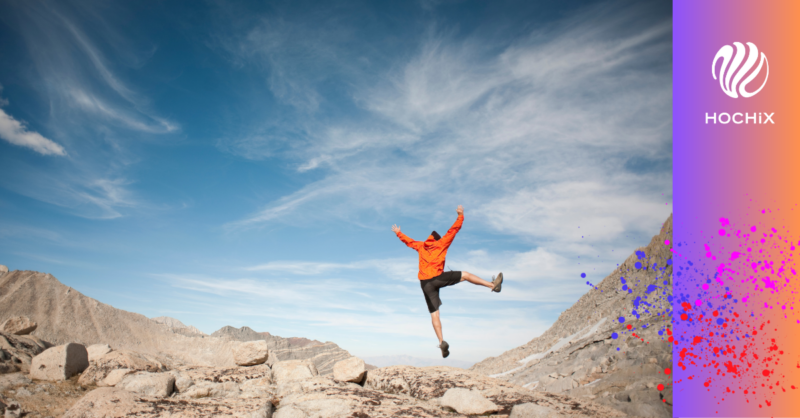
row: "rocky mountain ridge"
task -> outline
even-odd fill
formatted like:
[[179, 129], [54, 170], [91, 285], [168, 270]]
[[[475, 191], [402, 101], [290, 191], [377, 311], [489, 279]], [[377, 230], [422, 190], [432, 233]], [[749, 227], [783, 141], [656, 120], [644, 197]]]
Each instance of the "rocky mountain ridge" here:
[[333, 363], [352, 356], [333, 342], [320, 343], [302, 338], [288, 339], [256, 332], [248, 328], [237, 333], [229, 332], [232, 327], [225, 327], [209, 336], [172, 318], [162, 317], [151, 319], [139, 314], [118, 309], [88, 297], [61, 283], [53, 275], [31, 271], [9, 271], [4, 267], [0, 273], [0, 323], [14, 316], [25, 316], [41, 325], [31, 335], [55, 345], [73, 342], [88, 346], [94, 344], [107, 344], [116, 349], [127, 349], [155, 356], [165, 364], [180, 365], [233, 366], [232, 349], [243, 342], [255, 340], [266, 340], [273, 351], [275, 359], [311, 359], [323, 375], [332, 373]]
[[669, 340], [671, 326], [668, 315], [672, 290], [672, 217], [670, 216], [647, 246], [639, 248], [610, 274], [561, 314], [556, 322], [544, 333], [526, 344], [475, 364], [470, 370], [527, 387], [537, 392], [562, 393], [598, 401], [633, 416], [671, 417], [672, 389], [671, 375], [666, 373], [672, 366], [672, 346]]
[[171, 317], [163, 316], [151, 318], [151, 320], [157, 323], [162, 324], [169, 328], [173, 332], [178, 333], [189, 336], [205, 336], [206, 334], [201, 331], [193, 326], [187, 326], [177, 319]]

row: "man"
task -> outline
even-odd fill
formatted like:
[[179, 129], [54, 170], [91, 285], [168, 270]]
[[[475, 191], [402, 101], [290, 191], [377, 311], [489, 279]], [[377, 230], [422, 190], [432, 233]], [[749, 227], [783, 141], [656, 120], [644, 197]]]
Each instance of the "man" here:
[[444, 358], [449, 357], [449, 344], [443, 340], [439, 311], [439, 307], [442, 303], [439, 297], [439, 288], [450, 286], [465, 280], [471, 283], [488, 287], [494, 292], [500, 292], [503, 279], [502, 271], [491, 283], [468, 272], [456, 271], [443, 272], [446, 254], [456, 234], [461, 228], [463, 221], [463, 208], [460, 204], [457, 209], [458, 216], [456, 221], [443, 238], [435, 231], [423, 242], [415, 241], [402, 233], [400, 227], [393, 225], [392, 229], [401, 241], [419, 253], [419, 271], [418, 276], [432, 320], [433, 327], [439, 340], [439, 347]]

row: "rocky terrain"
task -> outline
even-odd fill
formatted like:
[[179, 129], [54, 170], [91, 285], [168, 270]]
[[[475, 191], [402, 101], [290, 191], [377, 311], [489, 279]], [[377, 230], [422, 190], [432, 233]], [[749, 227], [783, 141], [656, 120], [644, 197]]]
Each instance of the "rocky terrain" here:
[[524, 345], [477, 363], [470, 370], [523, 386], [537, 392], [565, 394], [599, 402], [632, 416], [653, 417], [672, 417], [672, 375], [665, 372], [672, 367], [672, 345], [669, 340], [671, 334], [669, 316], [669, 298], [672, 293], [672, 266], [671, 262], [672, 216], [646, 247], [639, 248], [608, 276], [584, 295], [571, 307], [565, 311], [545, 333]]
[[672, 226], [671, 217], [647, 247], [639, 248], [612, 273], [565, 311], [548, 331], [520, 347], [478, 363], [471, 368], [392, 366], [375, 369], [332, 343], [299, 338], [283, 338], [248, 328], [224, 327], [209, 336], [170, 317], [149, 318], [100, 303], [58, 282], [52, 275], [27, 271], [11, 271], [0, 265], [0, 414], [5, 417], [195, 417], [228, 416], [257, 418], [388, 417], [453, 417], [486, 416], [501, 418], [547, 417], [671, 417], [672, 388], [670, 370], [672, 362], [668, 313], [672, 284], [671, 248]]
[[13, 317], [10, 323], [27, 325], [5, 327], [23, 335], [2, 333], [5, 344], [2, 353], [19, 369], [0, 374], [0, 412], [5, 418], [27, 417], [104, 418], [138, 416], [147, 417], [196, 417], [229, 416], [255, 418], [370, 417], [452, 417], [484, 416], [521, 418], [527, 417], [623, 417], [623, 413], [594, 402], [563, 395], [533, 392], [517, 385], [461, 369], [446, 367], [417, 368], [409, 366], [397, 366], [368, 370], [363, 360], [353, 357], [335, 362], [330, 375], [321, 375], [312, 360], [274, 360], [266, 339], [243, 342], [231, 348], [235, 365], [231, 367], [165, 364], [154, 356], [130, 350], [116, 350], [105, 344], [85, 345], [74, 343], [58, 345], [30, 343], [31, 321], [25, 317]]

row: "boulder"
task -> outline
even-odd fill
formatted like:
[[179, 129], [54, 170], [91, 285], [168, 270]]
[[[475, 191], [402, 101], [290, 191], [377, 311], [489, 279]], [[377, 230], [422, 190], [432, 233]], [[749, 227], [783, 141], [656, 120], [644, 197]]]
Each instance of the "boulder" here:
[[26, 335], [31, 333], [37, 328], [37, 324], [31, 320], [27, 317], [23, 316], [18, 316], [7, 319], [0, 327], [0, 331], [11, 334], [18, 335]]
[[460, 388], [453, 388], [448, 390], [440, 400], [440, 406], [450, 408], [460, 413], [468, 415], [482, 415], [502, 410], [503, 408], [490, 401], [483, 396], [480, 391]]
[[32, 359], [31, 366], [30, 375], [32, 379], [55, 381], [61, 381], [69, 379], [73, 375], [83, 372], [89, 366], [87, 350], [82, 344], [72, 343], [62, 345], [50, 348], [39, 354]]
[[319, 374], [314, 364], [308, 360], [286, 360], [274, 364], [272, 368], [273, 378], [278, 384], [309, 379]]
[[94, 385], [101, 386], [107, 385], [104, 382], [114, 370], [123, 369], [128, 370], [125, 374], [140, 371], [155, 373], [165, 371], [165, 367], [159, 361], [152, 357], [147, 355], [125, 350], [119, 350], [107, 353], [91, 362], [89, 366], [81, 376], [78, 382], [81, 386], [85, 387]]
[[187, 399], [159, 398], [144, 396], [119, 388], [99, 388], [90, 392], [77, 402], [64, 414], [62, 418], [120, 418], [134, 416], [140, 418], [152, 418], [168, 416], [172, 418], [198, 418], [224, 416], [247, 418], [271, 418], [273, 410], [272, 398], [252, 399], [237, 399], [233, 398], [211, 399]]
[[352, 357], [349, 359], [340, 361], [335, 364], [333, 369], [334, 379], [338, 381], [359, 383], [362, 382], [366, 374], [365, 362], [361, 359], [356, 357]]
[[260, 340], [256, 341], [252, 341], [243, 343], [234, 348], [234, 360], [237, 365], [242, 366], [249, 366], [261, 364], [267, 361], [269, 352], [268, 354], [267, 342], [264, 340]]
[[146, 396], [161, 398], [166, 397], [172, 394], [174, 387], [175, 378], [172, 374], [166, 373], [154, 373], [140, 372], [123, 377], [125, 378], [115, 386], [123, 389]]
[[87, 347], [88, 357], [89, 361], [92, 362], [112, 351], [111, 347], [107, 344], [94, 344]]
[[509, 418], [565, 418], [565, 415], [560, 414], [556, 410], [533, 403], [526, 403], [524, 404], [515, 405], [512, 409]]
[[0, 332], [0, 375], [7, 373], [22, 372], [27, 374], [29, 372], [32, 358], [49, 348], [50, 344], [46, 343], [31, 335], [16, 335]]
[[9, 271], [8, 267], [4, 265], [0, 265], [0, 276], [1, 276]]

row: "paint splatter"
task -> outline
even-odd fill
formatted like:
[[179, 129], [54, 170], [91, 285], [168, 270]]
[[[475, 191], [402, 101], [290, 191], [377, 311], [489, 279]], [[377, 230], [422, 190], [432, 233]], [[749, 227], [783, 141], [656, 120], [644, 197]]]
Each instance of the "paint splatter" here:
[[798, 353], [788, 353], [785, 348], [791, 345], [780, 341], [799, 331], [787, 327], [800, 325], [794, 308], [800, 294], [800, 282], [796, 278], [797, 238], [792, 236], [788, 228], [765, 225], [766, 219], [754, 225], [739, 225], [727, 218], [719, 218], [720, 228], [698, 240], [678, 240], [678, 246], [687, 246], [677, 259], [675, 275], [681, 279], [676, 282], [674, 298], [675, 343], [680, 349], [680, 360], [676, 363], [682, 375], [701, 380], [706, 390], [721, 401], [741, 396], [747, 403], [758, 403], [760, 407], [771, 407], [776, 394], [794, 386], [784, 371], [790, 359], [798, 357]]

